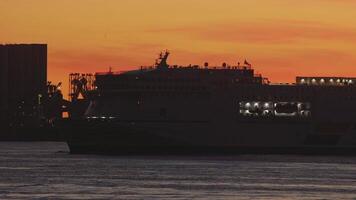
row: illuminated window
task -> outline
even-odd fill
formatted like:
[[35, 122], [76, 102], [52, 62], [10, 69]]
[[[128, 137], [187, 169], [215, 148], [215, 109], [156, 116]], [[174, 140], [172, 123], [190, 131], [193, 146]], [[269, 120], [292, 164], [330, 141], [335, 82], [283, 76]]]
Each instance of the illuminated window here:
[[269, 103], [265, 103], [264, 106], [265, 108], [269, 108]]
[[298, 109], [301, 109], [302, 107], [302, 103], [298, 103], [297, 105]]
[[268, 110], [264, 110], [263, 113], [263, 115], [269, 115], [270, 113], [270, 111]]

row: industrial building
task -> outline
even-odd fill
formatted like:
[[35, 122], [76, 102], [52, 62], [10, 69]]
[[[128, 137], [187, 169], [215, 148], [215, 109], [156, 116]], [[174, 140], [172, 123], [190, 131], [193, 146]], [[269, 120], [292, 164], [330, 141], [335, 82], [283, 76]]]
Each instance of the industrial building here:
[[1, 91], [0, 100], [0, 114], [1, 122], [5, 123], [12, 119], [17, 111], [23, 105], [27, 105], [27, 107], [34, 108], [40, 99], [47, 91], [47, 44], [5, 44], [0, 46], [0, 93]]

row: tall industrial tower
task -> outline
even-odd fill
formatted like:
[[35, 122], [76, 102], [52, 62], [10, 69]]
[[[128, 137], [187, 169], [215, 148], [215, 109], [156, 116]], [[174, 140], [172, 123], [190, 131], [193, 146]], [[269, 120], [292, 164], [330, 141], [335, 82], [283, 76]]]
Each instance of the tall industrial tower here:
[[3, 123], [10, 119], [15, 111], [23, 104], [31, 105], [35, 105], [46, 92], [47, 76], [47, 44], [7, 44], [1, 45], [0, 43], [0, 118]]

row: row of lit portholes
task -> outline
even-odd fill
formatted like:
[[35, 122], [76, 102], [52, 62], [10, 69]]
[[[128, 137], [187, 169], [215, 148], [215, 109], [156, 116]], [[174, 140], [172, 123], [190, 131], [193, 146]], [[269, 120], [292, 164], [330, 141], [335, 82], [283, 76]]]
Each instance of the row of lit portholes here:
[[[311, 107], [310, 103], [304, 102], [260, 102], [254, 101], [256, 102], [239, 102], [239, 113], [243, 116], [252, 116], [256, 117], [263, 116], [275, 116], [298, 117], [307, 117], [311, 116], [311, 112], [310, 111]], [[295, 106], [295, 110], [290, 112], [279, 111], [278, 107], [280, 106]]]
[[240, 108], [249, 110], [260, 109], [270, 110], [273, 109], [279, 105], [283, 105], [287, 104], [296, 105], [298, 109], [298, 110], [309, 109], [310, 109], [310, 103], [294, 102], [240, 102], [239, 104]]
[[311, 111], [307, 110], [304, 110], [292, 113], [279, 113], [275, 111], [268, 110], [264, 110], [260, 113], [256, 112], [252, 112], [249, 110], [240, 109], [240, 114], [244, 116], [252, 116], [256, 117], [263, 116], [279, 116], [296, 117], [298, 116], [303, 117], [310, 117], [311, 115]]
[[[341, 83], [346, 84], [353, 84], [353, 80], [349, 79], [337, 79], [335, 80], [331, 78], [330, 80], [329, 78], [328, 82], [331, 84], [334, 84], [335, 82], [339, 84]], [[326, 83], [325, 79], [321, 78], [323, 79], [320, 79], [319, 83], [323, 84]], [[316, 79], [313, 79], [312, 78], [311, 83], [316, 84], [317, 84], [318, 81]], [[308, 82], [304, 79], [301, 79], [301, 83], [304, 84]]]

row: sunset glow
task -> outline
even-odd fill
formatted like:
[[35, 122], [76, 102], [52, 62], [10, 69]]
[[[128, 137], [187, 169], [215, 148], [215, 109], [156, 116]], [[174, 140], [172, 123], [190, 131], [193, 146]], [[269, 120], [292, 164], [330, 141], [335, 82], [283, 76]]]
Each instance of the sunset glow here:
[[224, 62], [234, 64], [245, 59], [252, 63], [257, 71], [270, 78], [271, 82], [293, 82], [296, 75], [321, 76], [356, 76], [356, 17], [356, 1], [350, 0], [263, 0], [143, 0], [63, 0], [59, 1], [41, 0], [2, 0], [0, 4], [0, 43], [48, 43], [48, 79], [55, 82], [62, 81], [67, 86], [68, 74], [72, 72], [88, 72], [107, 71], [110, 67], [117, 71], [133, 69], [141, 65], [152, 65], [160, 50], [169, 49], [172, 53], [168, 63], [177, 64], [200, 64], [207, 62], [220, 66]]

